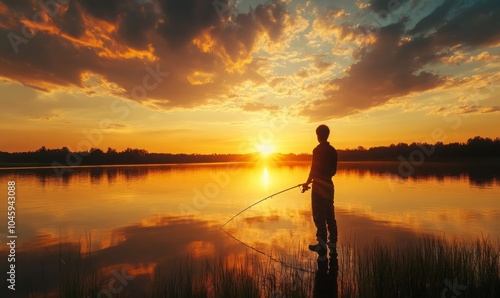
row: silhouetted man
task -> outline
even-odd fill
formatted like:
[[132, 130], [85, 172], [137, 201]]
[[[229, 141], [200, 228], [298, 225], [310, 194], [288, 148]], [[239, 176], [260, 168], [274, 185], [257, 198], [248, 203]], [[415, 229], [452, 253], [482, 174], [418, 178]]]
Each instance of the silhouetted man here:
[[[330, 132], [328, 126], [324, 125], [319, 125], [316, 130], [317, 139], [320, 144], [314, 148], [311, 169], [307, 182], [302, 185], [303, 191], [307, 190], [312, 181], [312, 192], [311, 196], [312, 202], [312, 210], [313, 220], [317, 229], [316, 235], [318, 243], [309, 246], [310, 250], [315, 251], [321, 256], [326, 255], [328, 245], [332, 252], [336, 250], [337, 234], [337, 227], [334, 212], [334, 185], [331, 178], [336, 174], [337, 166], [337, 151], [327, 142]], [[327, 226], [329, 234], [329, 241], [327, 244]]]

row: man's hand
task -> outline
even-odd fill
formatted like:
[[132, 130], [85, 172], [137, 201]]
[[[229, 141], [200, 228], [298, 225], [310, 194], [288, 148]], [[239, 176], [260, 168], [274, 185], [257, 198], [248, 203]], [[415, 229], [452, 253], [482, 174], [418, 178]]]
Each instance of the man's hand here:
[[303, 193], [310, 189], [309, 184], [310, 183], [305, 183], [301, 185], [302, 189], [301, 193], [302, 192]]

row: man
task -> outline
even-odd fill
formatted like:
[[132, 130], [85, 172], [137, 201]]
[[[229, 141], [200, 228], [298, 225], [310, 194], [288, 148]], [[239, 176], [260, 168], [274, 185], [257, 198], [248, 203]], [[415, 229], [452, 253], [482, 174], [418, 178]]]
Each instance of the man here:
[[[336, 174], [337, 166], [337, 150], [329, 144], [328, 139], [330, 131], [327, 125], [319, 125], [316, 130], [317, 139], [319, 144], [313, 151], [313, 156], [311, 168], [309, 176], [306, 182], [302, 186], [303, 192], [309, 188], [312, 181], [312, 193], [311, 195], [313, 220], [317, 229], [316, 235], [318, 242], [317, 244], [309, 245], [309, 249], [316, 252], [321, 256], [326, 255], [326, 248], [329, 247], [332, 253], [336, 248], [337, 237], [337, 226], [334, 213], [334, 186], [331, 178]], [[329, 241], [327, 244], [327, 226], [329, 235]]]

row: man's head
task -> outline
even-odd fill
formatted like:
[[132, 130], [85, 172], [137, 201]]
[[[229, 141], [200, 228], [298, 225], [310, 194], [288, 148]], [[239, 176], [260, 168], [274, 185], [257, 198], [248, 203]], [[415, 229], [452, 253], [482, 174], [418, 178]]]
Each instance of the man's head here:
[[323, 124], [321, 125], [319, 125], [316, 130], [317, 138], [320, 143], [322, 142], [326, 142], [328, 139], [330, 132], [329, 127]]

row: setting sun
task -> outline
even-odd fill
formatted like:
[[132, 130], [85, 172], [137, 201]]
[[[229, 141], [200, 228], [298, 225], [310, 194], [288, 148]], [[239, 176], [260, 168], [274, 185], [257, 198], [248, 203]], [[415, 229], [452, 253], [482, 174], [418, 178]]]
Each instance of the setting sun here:
[[269, 144], [262, 144], [256, 147], [258, 151], [262, 156], [266, 157], [275, 152], [274, 147], [273, 145]]

